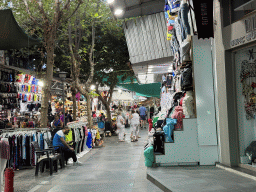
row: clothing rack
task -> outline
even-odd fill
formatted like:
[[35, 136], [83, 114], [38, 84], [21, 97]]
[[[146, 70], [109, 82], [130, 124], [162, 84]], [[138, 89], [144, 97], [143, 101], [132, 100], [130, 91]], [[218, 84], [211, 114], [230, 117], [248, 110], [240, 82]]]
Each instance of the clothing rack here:
[[12, 132], [27, 131], [50, 131], [50, 129], [48, 128], [19, 128], [15, 129], [11, 128], [10, 129], [6, 129], [0, 130], [0, 132], [4, 133], [7, 132]]

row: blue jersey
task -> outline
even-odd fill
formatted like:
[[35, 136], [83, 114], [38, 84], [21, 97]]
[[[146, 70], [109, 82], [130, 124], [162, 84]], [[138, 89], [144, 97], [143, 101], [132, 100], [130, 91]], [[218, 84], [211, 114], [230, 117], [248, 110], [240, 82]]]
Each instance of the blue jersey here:
[[60, 138], [63, 138], [65, 141], [65, 136], [62, 130], [59, 130], [54, 136], [53, 141], [53, 145], [55, 148], [55, 149], [59, 148], [54, 146], [60, 146], [64, 147], [64, 145], [61, 141]]
[[140, 115], [146, 115], [146, 108], [143, 106], [142, 105], [139, 109]]

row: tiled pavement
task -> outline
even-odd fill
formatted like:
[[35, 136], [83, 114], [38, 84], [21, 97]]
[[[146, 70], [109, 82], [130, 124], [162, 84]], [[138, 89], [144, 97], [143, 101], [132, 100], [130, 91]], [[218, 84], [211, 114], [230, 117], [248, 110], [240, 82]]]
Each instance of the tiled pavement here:
[[186, 166], [188, 167], [167, 167], [149, 168], [147, 169], [148, 179], [154, 183], [161, 188], [162, 185], [164, 191], [181, 192], [242, 192], [256, 192], [256, 179], [247, 178], [237, 174], [218, 168], [214, 166], [198, 166], [192, 167]]
[[141, 131], [141, 139], [137, 142], [131, 142], [129, 137], [130, 133], [129, 127], [126, 131], [126, 142], [118, 142], [118, 137], [114, 136], [105, 138], [105, 147], [91, 150], [91, 151], [79, 160], [84, 163], [83, 166], [75, 167], [73, 165], [69, 165], [63, 170], [59, 169], [59, 171], [51, 176], [49, 176], [49, 172], [41, 174], [36, 179], [34, 176], [34, 169], [30, 170], [21, 170], [15, 172], [15, 184], [14, 182], [15, 191], [44, 192], [48, 191], [51, 192], [63, 192], [61, 191], [84, 192], [96, 191], [103, 192], [119, 192], [123, 191], [130, 192], [154, 192], [163, 191], [146, 179], [146, 169], [144, 162], [143, 148], [147, 137], [147, 134], [145, 130]]
[[[117, 142], [117, 136], [105, 138], [105, 147], [92, 150], [79, 160], [85, 164], [83, 166], [75, 167], [69, 164], [65, 169], [61, 169], [50, 177], [48, 171], [36, 177], [34, 175], [34, 169], [30, 170], [21, 170], [15, 172], [15, 183], [14, 181], [15, 192], [65, 192], [73, 191], [76, 192], [129, 192], [155, 192], [162, 191], [185, 192], [208, 192], [212, 191], [217, 192], [256, 192], [256, 181], [227, 171], [214, 166], [182, 167], [168, 167], [146, 168], [144, 164], [143, 148], [148, 134], [143, 129], [139, 142], [131, 142], [129, 137], [130, 131], [126, 128], [126, 141], [121, 143]], [[156, 185], [162, 188], [156, 187]]]

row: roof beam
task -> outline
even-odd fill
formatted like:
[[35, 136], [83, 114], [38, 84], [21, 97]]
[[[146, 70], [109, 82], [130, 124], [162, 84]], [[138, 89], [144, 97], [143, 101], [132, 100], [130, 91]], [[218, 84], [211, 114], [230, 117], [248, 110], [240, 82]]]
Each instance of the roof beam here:
[[142, 8], [154, 5], [158, 5], [163, 3], [163, 1], [161, 0], [150, 0], [152, 1], [144, 2], [140, 3], [140, 4], [128, 7], [125, 8], [125, 11], [130, 11], [138, 8]]

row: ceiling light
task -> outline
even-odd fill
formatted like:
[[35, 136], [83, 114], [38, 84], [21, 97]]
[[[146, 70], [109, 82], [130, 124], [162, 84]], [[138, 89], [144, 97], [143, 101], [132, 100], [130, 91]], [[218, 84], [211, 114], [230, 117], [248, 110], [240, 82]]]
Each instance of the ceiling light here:
[[107, 0], [107, 3], [111, 4], [112, 2], [113, 4], [114, 0]]
[[123, 91], [120, 89], [117, 91], [120, 93]]
[[118, 9], [115, 11], [115, 15], [120, 15], [124, 12], [123, 11], [122, 9]]

